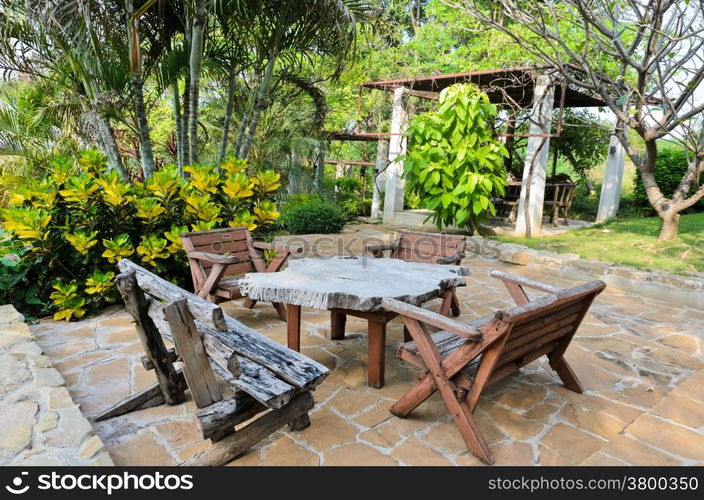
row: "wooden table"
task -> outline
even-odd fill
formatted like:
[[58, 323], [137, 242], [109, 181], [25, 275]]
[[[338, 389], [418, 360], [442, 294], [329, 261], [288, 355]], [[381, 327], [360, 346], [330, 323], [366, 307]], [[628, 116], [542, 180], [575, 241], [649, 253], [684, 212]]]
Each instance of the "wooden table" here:
[[397, 259], [380, 259], [364, 257], [333, 257], [316, 259], [312, 258], [291, 260], [286, 270], [274, 273], [248, 273], [240, 283], [240, 288], [243, 294], [253, 300], [272, 301], [286, 304], [288, 325], [287, 332], [288, 346], [296, 351], [300, 350], [300, 331], [301, 307], [331, 310], [331, 339], [343, 339], [347, 314], [368, 320], [368, 385], [379, 389], [384, 383], [384, 357], [386, 326], [397, 314], [382, 309], [381, 303], [384, 298], [392, 298], [416, 305], [438, 297], [443, 297], [449, 288], [466, 285], [464, 276], [470, 275], [466, 267], [451, 265], [438, 265], [408, 262]]

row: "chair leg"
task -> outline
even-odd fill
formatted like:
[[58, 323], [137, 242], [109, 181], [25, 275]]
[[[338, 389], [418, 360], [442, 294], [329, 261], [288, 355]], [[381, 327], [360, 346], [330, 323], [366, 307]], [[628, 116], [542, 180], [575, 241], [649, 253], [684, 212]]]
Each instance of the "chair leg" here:
[[562, 381], [564, 386], [571, 391], [582, 394], [583, 392], [583, 387], [576, 374], [566, 360], [563, 357], [554, 369]]
[[401, 418], [405, 417], [408, 415], [424, 401], [430, 397], [437, 389], [433, 378], [430, 374], [426, 374], [422, 380], [399, 399], [390, 409], [391, 413]]
[[256, 305], [257, 301], [252, 299], [246, 298], [243, 304], [245, 308], [251, 309]]
[[404, 343], [409, 342], [413, 340], [411, 335], [406, 326], [404, 324], [403, 335]]
[[478, 427], [468, 406], [464, 401], [460, 402], [455, 399], [456, 405], [452, 404], [446, 400], [454, 421], [466, 444], [473, 454], [489, 465], [495, 461], [486, 441]]
[[458, 299], [456, 293], [456, 289], [454, 288], [452, 289], [451, 298], [451, 311], [453, 316], [456, 317], [460, 316], [461, 312]]

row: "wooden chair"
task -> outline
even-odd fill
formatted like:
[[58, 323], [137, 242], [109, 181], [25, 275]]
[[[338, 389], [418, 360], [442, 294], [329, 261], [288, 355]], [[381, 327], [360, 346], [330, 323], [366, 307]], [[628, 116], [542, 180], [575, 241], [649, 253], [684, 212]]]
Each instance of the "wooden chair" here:
[[[389, 250], [389, 257], [411, 262], [416, 262], [434, 264], [450, 264], [459, 265], [464, 257], [467, 244], [466, 237], [461, 235], [451, 235], [440, 233], [432, 233], [401, 230], [393, 244], [381, 245], [369, 245], [364, 249], [377, 258], [384, 257], [384, 252]], [[443, 302], [441, 308], [441, 313], [448, 316], [450, 312], [455, 316], [460, 316], [460, 310], [455, 288], [454, 287], [447, 290], [443, 297]]]
[[546, 198], [544, 202], [545, 206], [550, 208], [550, 221], [554, 226], [558, 226], [560, 213], [561, 210], [565, 225], [569, 225], [568, 218], [568, 213], [570, 209], [576, 193], [576, 184], [570, 183], [556, 183], [546, 185]]
[[[145, 368], [155, 371], [157, 383], [125, 399], [93, 419], [99, 421], [162, 404], [176, 405], [184, 401], [186, 388], [190, 391], [197, 408], [195, 416], [204, 439], [210, 439], [212, 446], [184, 463], [188, 465], [223, 465], [245, 452], [253, 445], [287, 424], [294, 430], [300, 430], [311, 424], [307, 412], [315, 405], [311, 391], [330, 373], [326, 367], [260, 334], [237, 321], [224, 315], [220, 307], [192, 294], [123, 258], [118, 264], [122, 273], [115, 279], [127, 310], [132, 316], [146, 355], [141, 360]], [[234, 390], [232, 397], [225, 397], [222, 383], [217, 376]], [[183, 361], [183, 369], [176, 369], [172, 363], [178, 360]], [[176, 349], [167, 350], [164, 340], [172, 342]], [[243, 427], [234, 427], [249, 422]]]
[[[247, 227], [234, 227], [182, 234], [181, 239], [188, 258], [195, 292], [200, 297], [214, 303], [242, 298], [238, 282], [247, 272], [278, 272], [291, 254], [300, 252], [302, 248], [283, 245], [254, 241]], [[267, 267], [259, 250], [275, 250], [277, 254]], [[280, 319], [286, 322], [286, 312], [284, 304], [272, 303]], [[245, 299], [245, 306], [252, 309], [256, 301]]]
[[[466, 323], [460, 323], [438, 314], [392, 299], [385, 299], [382, 304], [385, 309], [400, 314], [413, 339], [399, 347], [398, 354], [400, 358], [426, 370], [422, 380], [392, 406], [391, 413], [404, 418], [438, 389], [468, 448], [478, 457], [488, 463], [493, 463], [493, 456], [473, 417], [473, 413], [483, 389], [544, 355], [548, 358], [549, 364], [569, 390], [581, 393], [582, 387], [577, 377], [563, 356], [595, 297], [605, 288], [605, 283], [598, 280], [583, 285], [562, 289], [494, 270], [491, 275], [503, 281], [518, 306]], [[531, 302], [522, 287], [534, 288], [549, 294]], [[439, 332], [430, 335], [426, 325], [441, 328]]]
[[508, 218], [509, 222], [513, 223], [516, 219], [522, 184], [521, 182], [509, 182], [505, 188], [505, 193], [504, 195], [497, 204], [498, 213], [501, 218], [504, 218], [506, 209], [510, 207]]

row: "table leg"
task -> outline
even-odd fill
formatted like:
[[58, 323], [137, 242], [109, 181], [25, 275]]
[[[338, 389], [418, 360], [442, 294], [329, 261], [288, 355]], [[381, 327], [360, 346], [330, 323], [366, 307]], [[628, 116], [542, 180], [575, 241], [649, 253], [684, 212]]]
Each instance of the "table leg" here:
[[380, 388], [384, 385], [385, 351], [386, 323], [384, 322], [369, 320], [368, 323], [368, 386], [375, 388]]
[[346, 315], [338, 311], [332, 310], [331, 313], [331, 340], [339, 340], [344, 339], [345, 333]]
[[290, 304], [286, 306], [287, 318], [287, 342], [289, 348], [300, 352], [300, 330], [301, 308], [300, 306]]

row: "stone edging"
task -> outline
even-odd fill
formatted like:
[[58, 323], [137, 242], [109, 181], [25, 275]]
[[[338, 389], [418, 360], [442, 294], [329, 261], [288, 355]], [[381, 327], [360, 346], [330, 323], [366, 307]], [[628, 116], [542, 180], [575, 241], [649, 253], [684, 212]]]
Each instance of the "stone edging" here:
[[50, 359], [44, 355], [20, 313], [11, 305], [0, 305], [0, 465], [33, 466], [67, 466], [114, 465], [100, 438], [96, 435], [91, 425], [71, 398], [61, 374], [54, 368]]
[[486, 258], [494, 258], [504, 262], [525, 266], [538, 266], [543, 270], [560, 277], [587, 280], [597, 278], [618, 289], [639, 294], [644, 296], [693, 307], [704, 310], [704, 278], [684, 276], [661, 272], [651, 272], [595, 260], [582, 259], [576, 254], [560, 254], [548, 251], [532, 249], [522, 245], [501, 242], [477, 236], [468, 238], [468, 251]]

